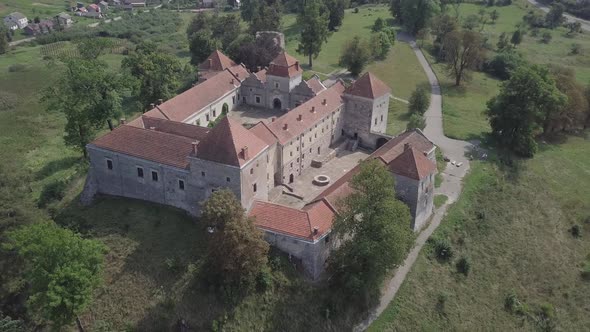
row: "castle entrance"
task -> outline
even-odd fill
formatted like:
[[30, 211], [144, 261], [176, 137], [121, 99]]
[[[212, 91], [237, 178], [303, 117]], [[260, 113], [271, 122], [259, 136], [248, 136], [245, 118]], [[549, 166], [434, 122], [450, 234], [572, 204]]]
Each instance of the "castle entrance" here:
[[282, 103], [280, 99], [279, 98], [275, 98], [273, 101], [273, 108], [276, 109], [281, 109], [282, 107]]

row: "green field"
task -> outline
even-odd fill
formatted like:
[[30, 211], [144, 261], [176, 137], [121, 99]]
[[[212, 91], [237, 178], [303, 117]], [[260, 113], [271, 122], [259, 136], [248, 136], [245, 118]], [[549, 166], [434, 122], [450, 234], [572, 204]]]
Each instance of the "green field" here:
[[[445, 330], [533, 330], [540, 327], [538, 320], [542, 305], [549, 304], [556, 309], [551, 322], [557, 330], [572, 331], [588, 330], [590, 326], [589, 312], [590, 283], [582, 279], [580, 270], [590, 250], [590, 242], [586, 241], [590, 234], [590, 172], [587, 166], [590, 162], [590, 140], [573, 136], [565, 143], [551, 146], [543, 144], [542, 151], [534, 159], [517, 162], [512, 166], [485, 162], [475, 163], [465, 182], [465, 188], [459, 201], [452, 207], [433, 236], [450, 239], [454, 253], [452, 263], [442, 263], [435, 259], [430, 245], [425, 247], [393, 302], [372, 326], [370, 331]], [[508, 312], [504, 306], [505, 298], [512, 292], [528, 307], [526, 315]], [[456, 272], [455, 263], [459, 257], [470, 257], [471, 271], [467, 277]], [[576, 240], [569, 230], [575, 223], [583, 227], [582, 237]]]
[[67, 3], [63, 0], [3, 0], [0, 4], [0, 16], [2, 17], [13, 12], [19, 12], [28, 17], [26, 18], [33, 19], [36, 15], [42, 18], [47, 17], [51, 17], [67, 9], [65, 5]]

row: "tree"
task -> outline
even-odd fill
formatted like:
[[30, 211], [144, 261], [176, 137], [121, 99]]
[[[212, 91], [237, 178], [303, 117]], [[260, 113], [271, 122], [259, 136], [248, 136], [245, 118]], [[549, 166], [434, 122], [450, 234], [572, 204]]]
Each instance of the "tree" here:
[[337, 27], [341, 26], [345, 13], [345, 9], [349, 4], [349, 0], [325, 0], [325, 4], [329, 12], [328, 30], [335, 31]]
[[457, 20], [449, 15], [445, 14], [435, 16], [432, 20], [431, 25], [431, 32], [434, 37], [433, 45], [439, 60], [444, 59], [444, 55], [443, 40], [447, 34], [458, 29], [458, 25]]
[[543, 126], [543, 132], [546, 134], [554, 133], [560, 131], [568, 131], [575, 129], [583, 128], [587, 117], [590, 112], [590, 106], [589, 102], [586, 98], [585, 92], [585, 87], [579, 83], [576, 79], [575, 73], [572, 69], [556, 65], [549, 65], [549, 71], [555, 80], [557, 89], [567, 96], [567, 103], [560, 109], [550, 113]]
[[219, 41], [213, 37], [211, 32], [208, 30], [203, 30], [193, 34], [189, 42], [189, 49], [191, 53], [191, 64], [198, 65], [202, 62], [214, 51], [220, 48], [221, 45]]
[[427, 110], [430, 105], [430, 96], [427, 90], [423, 87], [417, 87], [412, 94], [409, 100], [409, 104], [408, 108], [411, 114], [416, 114], [423, 115]]
[[425, 117], [419, 114], [415, 113], [411, 115], [406, 127], [407, 130], [410, 130], [418, 128], [418, 129], [423, 130], [426, 126], [426, 122], [424, 118]]
[[0, 54], [3, 54], [7, 52], [9, 48], [8, 36], [8, 32], [4, 27], [0, 27]]
[[129, 86], [129, 82], [125, 79], [120, 74], [108, 71], [105, 63], [97, 60], [75, 59], [67, 59], [65, 63], [65, 70], [58, 80], [44, 91], [41, 100], [46, 103], [46, 110], [51, 111], [58, 111], [64, 113], [66, 119], [65, 134], [64, 138], [66, 145], [74, 147], [82, 151], [85, 157], [87, 156], [85, 146], [94, 138], [97, 131], [110, 119], [119, 115], [121, 111], [121, 99], [120, 92]]
[[39, 16], [36, 16], [33, 21], [35, 23], [40, 23], [40, 19]]
[[565, 11], [565, 7], [563, 4], [559, 3], [553, 3], [549, 12], [546, 14], [545, 19], [545, 24], [550, 28], [555, 28], [561, 25], [565, 20], [563, 14]]
[[41, 315], [45, 319], [52, 322], [57, 331], [61, 327], [72, 323], [77, 317], [91, 302], [94, 289], [100, 285], [106, 247], [97, 241], [85, 239], [69, 230], [61, 228], [52, 222], [44, 222], [22, 227], [8, 233], [9, 242], [4, 247], [10, 250], [14, 250], [25, 262], [26, 266], [24, 272], [30, 288], [29, 292], [28, 305]]
[[552, 36], [550, 32], [548, 31], [546, 32], [544, 32], [542, 36], [542, 42], [546, 44], [550, 43], [551, 39], [552, 41]]
[[340, 65], [347, 68], [351, 73], [355, 77], [359, 75], [363, 70], [366, 65], [370, 59], [371, 53], [369, 49], [367, 42], [363, 40], [362, 41], [360, 37], [356, 36], [351, 40], [344, 45], [342, 52], [339, 62]]
[[382, 59], [386, 58], [392, 45], [390, 41], [390, 38], [388, 34], [382, 31], [383, 32], [374, 33], [371, 35], [369, 43], [373, 54], [373, 58], [378, 59]]
[[390, 5], [389, 9], [391, 14], [399, 23], [403, 23], [403, 20], [401, 12], [401, 8], [402, 0], [390, 0]]
[[493, 59], [486, 64], [486, 72], [502, 80], [506, 80], [509, 79], [513, 71], [522, 66], [529, 65], [520, 53], [512, 51], [504, 51], [495, 55]]
[[258, 31], [278, 31], [280, 27], [282, 14], [282, 6], [280, 0], [248, 0], [245, 8], [244, 4], [241, 6], [242, 18], [246, 21], [250, 22], [250, 30], [253, 35]]
[[413, 234], [410, 227], [411, 221], [409, 208], [395, 197], [394, 178], [379, 160], [373, 159], [361, 163], [359, 172], [353, 176], [349, 184], [354, 191], [337, 203], [338, 214], [335, 218], [332, 235], [340, 241], [340, 246], [332, 252], [328, 260], [328, 269], [331, 274], [330, 283], [331, 287], [338, 290], [348, 300], [352, 300], [361, 305], [369, 306], [371, 301], [378, 299], [381, 285], [390, 270], [402, 262], [413, 243]]
[[327, 41], [328, 33], [328, 16], [326, 12], [322, 13], [322, 5], [320, 0], [307, 0], [303, 10], [299, 15], [297, 19], [298, 24], [301, 28], [301, 36], [297, 51], [302, 54], [308, 56], [310, 69], [313, 65], [312, 58], [317, 58], [322, 48], [322, 44]]
[[275, 41], [271, 35], [262, 35], [255, 39], [250, 35], [243, 35], [231, 44], [229, 48], [229, 55], [239, 63], [243, 63], [251, 72], [256, 72], [261, 68], [267, 67], [272, 60], [281, 52], [281, 47]]
[[443, 42], [445, 53], [445, 58], [448, 63], [447, 68], [449, 75], [455, 79], [455, 85], [459, 86], [461, 82], [467, 75], [469, 70], [477, 68], [481, 64], [485, 57], [485, 49], [483, 43], [483, 39], [479, 33], [472, 31], [453, 31], [446, 36]]
[[495, 24], [497, 20], [499, 17], [499, 12], [495, 9], [488, 15], [490, 15], [490, 19], [491, 19], [493, 24]]
[[502, 32], [497, 43], [497, 47], [498, 51], [502, 52], [503, 51], [509, 50], [511, 47], [508, 39], [508, 35], [504, 32]]
[[581, 33], [582, 31], [582, 26], [580, 22], [576, 21], [577, 22], [573, 22], [567, 23], [566, 27], [569, 29], [568, 34]]
[[205, 32], [210, 33], [211, 37], [219, 41], [220, 45], [224, 50], [228, 49], [230, 44], [236, 40], [241, 33], [240, 20], [239, 16], [235, 15], [220, 15], [216, 13], [212, 15], [205, 12], [201, 12], [194, 16], [187, 28], [187, 37], [190, 43], [191, 42], [193, 35], [200, 32]]
[[520, 29], [518, 29], [513, 32], [510, 42], [513, 44], [514, 48], [515, 47], [521, 43], [523, 38], [523, 34]]
[[158, 50], [156, 44], [151, 42], [144, 42], [137, 47], [136, 52], [123, 59], [122, 64], [122, 68], [129, 70], [130, 74], [138, 80], [139, 84], [139, 101], [145, 106], [155, 102], [159, 99], [167, 100], [175, 95], [180, 85], [182, 70], [181, 64], [176, 57], [170, 55]]
[[521, 156], [531, 157], [537, 152], [537, 145], [534, 138], [542, 132], [542, 126], [553, 111], [561, 109], [565, 104], [567, 99], [557, 88], [555, 81], [550, 75], [547, 69], [534, 65], [521, 67], [514, 71], [509, 80], [501, 83], [500, 93], [488, 101], [486, 113], [492, 129], [492, 135], [500, 146], [507, 147]]
[[404, 27], [412, 34], [427, 26], [432, 17], [433, 17], [439, 12], [440, 6], [438, 0], [401, 0], [401, 16]]
[[477, 15], [473, 14], [471, 14], [466, 17], [463, 22], [463, 28], [467, 30], [475, 30], [480, 24], [480, 19]]
[[241, 204], [230, 190], [224, 189], [213, 193], [203, 205], [201, 217], [202, 221], [214, 228], [213, 239], [209, 242], [208, 255], [208, 264], [215, 280], [221, 280], [223, 284], [232, 289], [248, 290], [254, 283], [256, 278], [267, 264], [267, 256], [269, 249], [268, 243], [264, 241], [262, 232], [258, 230], [251, 220], [245, 216], [244, 211]]
[[87, 39], [84, 39], [77, 41], [77, 48], [80, 55], [83, 59], [90, 60], [95, 60], [112, 48], [114, 44], [112, 40], [108, 38], [91, 38]]
[[378, 32], [382, 30], [385, 26], [384, 20], [380, 17], [376, 19], [372, 28], [373, 33], [374, 32]]

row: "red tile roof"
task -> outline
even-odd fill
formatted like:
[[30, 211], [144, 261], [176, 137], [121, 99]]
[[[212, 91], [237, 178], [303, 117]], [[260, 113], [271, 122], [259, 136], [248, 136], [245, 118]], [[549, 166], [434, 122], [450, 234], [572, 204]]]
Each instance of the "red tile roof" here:
[[230, 67], [236, 66], [237, 64], [224, 54], [218, 50], [215, 50], [208, 58], [199, 65], [199, 69], [201, 70], [222, 71]]
[[90, 143], [89, 146], [93, 146], [147, 160], [175, 167], [186, 169], [189, 165], [187, 158], [191, 153], [193, 148], [192, 144], [195, 139], [154, 130], [145, 129], [129, 125], [122, 125]]
[[430, 160], [423, 153], [412, 147], [408, 147], [404, 152], [387, 165], [393, 173], [417, 180], [420, 180], [436, 172], [436, 165]]
[[349, 94], [366, 98], [373, 99], [380, 97], [391, 92], [390, 88], [384, 83], [371, 73], [367, 72], [353, 83], [351, 86], [346, 89], [346, 93]]
[[371, 156], [381, 158], [388, 164], [404, 152], [404, 146], [406, 143], [417, 149], [418, 151], [426, 153], [431, 151], [434, 147], [434, 144], [430, 141], [420, 132], [416, 130], [407, 131], [391, 139], [378, 149], [373, 152]]
[[[268, 127], [278, 139], [281, 144], [285, 144], [295, 137], [301, 134], [307, 130], [313, 125], [336, 110], [344, 104], [341, 97], [344, 90], [342, 83], [338, 82], [332, 86], [321, 94], [311, 99], [268, 124]], [[301, 114], [301, 120], [298, 119]], [[326, 102], [324, 105], [324, 99]]]
[[318, 77], [314, 77], [306, 81], [306, 83], [312, 90], [316, 95], [320, 93], [325, 90], [326, 90], [326, 87], [323, 85]]
[[225, 70], [209, 78], [205, 81], [174, 97], [165, 102], [146, 113], [149, 117], [165, 118], [175, 121], [182, 122], [215, 101], [234, 90], [240, 86], [240, 82], [229, 70]]
[[[223, 164], [240, 167], [267, 147], [268, 145], [254, 134], [246, 129], [239, 123], [229, 117], [225, 117], [215, 126], [203, 140], [199, 142], [196, 156], [201, 159], [212, 161]], [[243, 152], [243, 148], [247, 148], [246, 157]]]
[[276, 58], [272, 60], [266, 75], [270, 75], [284, 77], [293, 77], [299, 75], [301, 75], [303, 71], [297, 59], [289, 55], [285, 52], [281, 52]]
[[243, 65], [239, 64], [241, 65], [236, 65], [229, 68], [228, 69], [232, 74], [240, 80], [240, 82], [244, 81], [249, 75], [250, 74], [246, 68]]
[[267, 69], [263, 69], [253, 74], [262, 82], [266, 82], [266, 79]]
[[141, 128], [154, 130], [185, 137], [192, 138], [198, 141], [204, 139], [209, 132], [211, 128], [202, 127], [175, 121], [171, 121], [166, 119], [150, 117], [145, 115], [143, 115], [129, 123], [129, 125]]
[[314, 240], [319, 238], [330, 230], [335, 213], [325, 201], [319, 201], [310, 205], [301, 210], [269, 202], [257, 201], [253, 204], [249, 216], [254, 218], [254, 224], [258, 227], [262, 229], [308, 240]]
[[277, 138], [263, 121], [259, 121], [256, 125], [249, 129], [252, 133], [254, 133], [257, 137], [261, 139], [267, 144], [270, 146], [276, 143], [277, 142]]

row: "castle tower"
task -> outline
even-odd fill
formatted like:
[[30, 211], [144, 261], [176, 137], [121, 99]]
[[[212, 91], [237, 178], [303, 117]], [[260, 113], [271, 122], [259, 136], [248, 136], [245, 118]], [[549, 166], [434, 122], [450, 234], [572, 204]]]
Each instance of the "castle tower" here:
[[289, 92], [299, 84], [302, 80], [302, 75], [303, 71], [298, 60], [284, 52], [281, 52], [276, 58], [272, 60], [266, 73], [266, 89], [268, 94], [267, 105], [268, 108], [281, 109], [286, 109], [290, 105]]
[[389, 101], [391, 91], [389, 87], [370, 72], [367, 72], [346, 89], [343, 96], [346, 105], [344, 114], [345, 118], [343, 132], [350, 138], [359, 139], [362, 146], [372, 149], [376, 148], [378, 141], [386, 132]]

